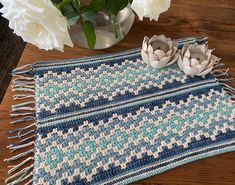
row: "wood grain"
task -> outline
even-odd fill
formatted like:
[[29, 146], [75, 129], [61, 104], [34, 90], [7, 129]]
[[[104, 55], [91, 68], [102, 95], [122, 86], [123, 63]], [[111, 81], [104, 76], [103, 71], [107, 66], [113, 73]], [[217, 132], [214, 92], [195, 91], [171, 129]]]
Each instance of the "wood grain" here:
[[[216, 49], [215, 54], [222, 58], [223, 62], [230, 68], [230, 74], [235, 78], [235, 0], [190, 0], [186, 1], [180, 0], [173, 0], [172, 5], [169, 11], [163, 14], [158, 22], [152, 22], [148, 21], [142, 22], [137, 20], [126, 38], [122, 42], [115, 46], [105, 50], [93, 51], [77, 47], [71, 48], [66, 47], [64, 54], [57, 51], [44, 52], [29, 44], [28, 43], [20, 60], [19, 66], [39, 61], [74, 58], [81, 58], [79, 57], [108, 53], [118, 51], [123, 51], [131, 48], [140, 47], [143, 37], [146, 35], [150, 36], [154, 34], [159, 34], [163, 33], [172, 38], [178, 38], [186, 36], [199, 36], [204, 35], [209, 37], [209, 46]], [[136, 185], [152, 184], [157, 185], [197, 185], [201, 184], [210, 185], [220, 184], [235, 185], [235, 152], [229, 153], [197, 161], [191, 163], [171, 170], [147, 179], [134, 183]], [[11, 106], [14, 102], [12, 100], [12, 93], [9, 87], [0, 108], [0, 160], [12, 156], [6, 148], [9, 142], [6, 138], [8, 136], [7, 132], [14, 127], [10, 125], [9, 113]], [[4, 162], [0, 162], [0, 184], [4, 184], [4, 180], [7, 176], [7, 164]], [[235, 86], [235, 82], [231, 85]]]

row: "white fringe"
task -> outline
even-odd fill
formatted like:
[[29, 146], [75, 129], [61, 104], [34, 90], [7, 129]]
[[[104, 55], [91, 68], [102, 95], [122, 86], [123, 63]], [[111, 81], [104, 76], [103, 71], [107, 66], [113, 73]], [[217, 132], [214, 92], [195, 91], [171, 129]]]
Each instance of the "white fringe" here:
[[[31, 121], [35, 121], [35, 101], [30, 100], [25, 102], [12, 105], [12, 110], [11, 115], [10, 113], [11, 118], [18, 118], [10, 122], [13, 124], [16, 124], [25, 122], [29, 122], [29, 124], [25, 126], [16, 128], [16, 129], [10, 131], [9, 133], [14, 135], [8, 137], [8, 139], [20, 139], [17, 141], [7, 146], [11, 151], [11, 153], [18, 150], [22, 149], [26, 149], [26, 150], [11, 157], [3, 160], [7, 162], [16, 161], [24, 159], [24, 160], [13, 166], [8, 166], [11, 168], [7, 173], [12, 175], [6, 179], [5, 183], [11, 185], [15, 185], [28, 179], [27, 185], [28, 184], [32, 183], [34, 179], [30, 178], [33, 174], [33, 164], [29, 164], [35, 159], [30, 155], [34, 154], [34, 148], [32, 148], [36, 136], [35, 133], [35, 129], [36, 123], [30, 123]], [[32, 65], [26, 65], [11, 71], [14, 78], [12, 81], [12, 91], [18, 93], [13, 96], [14, 100], [21, 100], [32, 99], [34, 98], [35, 86], [34, 77], [30, 76], [32, 69]], [[21, 169], [21, 168], [27, 164], [25, 168]], [[25, 159], [23, 158], [28, 157]]]
[[31, 165], [27, 167], [26, 167], [18, 172], [14, 174], [13, 175], [8, 177], [5, 181], [5, 183], [7, 183], [13, 179], [19, 176], [27, 174], [29, 171], [33, 169], [34, 165], [33, 164]]

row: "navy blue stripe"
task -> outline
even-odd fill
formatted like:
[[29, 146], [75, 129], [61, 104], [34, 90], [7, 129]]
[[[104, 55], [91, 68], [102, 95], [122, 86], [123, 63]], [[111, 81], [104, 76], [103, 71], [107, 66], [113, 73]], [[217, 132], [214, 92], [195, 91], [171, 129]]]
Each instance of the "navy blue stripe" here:
[[73, 121], [66, 121], [62, 123], [50, 126], [44, 127], [39, 127], [38, 129], [38, 133], [43, 136], [41, 137], [46, 137], [47, 133], [51, 132], [54, 128], [56, 128], [65, 132], [67, 132], [69, 128], [74, 128], [74, 130], [77, 130], [80, 124], [81, 125], [85, 121], [93, 122], [94, 124], [98, 124], [99, 121], [102, 120], [106, 123], [111, 116], [115, 113], [124, 117], [127, 116], [127, 113], [132, 113], [133, 115], [137, 113], [136, 112], [140, 107], [144, 107], [146, 109], [150, 108], [154, 106], [158, 106], [160, 109], [166, 101], [170, 101], [175, 103], [178, 104], [180, 100], [186, 101], [190, 94], [199, 97], [199, 98], [203, 95], [207, 95], [210, 89], [213, 89], [217, 91], [221, 92], [222, 90], [220, 86], [217, 86], [212, 88], [212, 87], [201, 89], [186, 93], [180, 94], [180, 95], [167, 98], [164, 98], [160, 100], [154, 100], [150, 102], [145, 103], [141, 103], [137, 105], [134, 105], [130, 107], [126, 107], [117, 109], [115, 111], [111, 111], [104, 113], [99, 113], [95, 116], [89, 116], [82, 118], [77, 119]]

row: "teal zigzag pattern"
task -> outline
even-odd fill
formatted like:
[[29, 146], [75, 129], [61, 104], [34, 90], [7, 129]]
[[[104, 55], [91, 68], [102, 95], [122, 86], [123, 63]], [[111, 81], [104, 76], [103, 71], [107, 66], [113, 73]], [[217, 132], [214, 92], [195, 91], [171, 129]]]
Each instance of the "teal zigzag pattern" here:
[[[166, 102], [164, 108], [160, 109], [156, 108], [151, 111], [147, 109], [140, 109], [136, 115], [130, 115], [124, 118], [115, 114], [107, 123], [100, 122], [96, 127], [91, 123], [87, 122], [79, 127], [75, 132], [72, 127], [67, 134], [55, 129], [45, 138], [39, 138], [36, 144], [37, 148], [35, 159], [36, 173], [39, 174], [37, 181], [42, 182], [49, 179], [49, 182], [55, 182], [59, 173], [61, 177], [66, 172], [72, 181], [79, 174], [80, 178], [86, 179], [88, 183], [101, 167], [105, 170], [109, 170], [109, 165], [120, 166], [125, 169], [127, 164], [131, 162], [131, 157], [136, 156], [141, 159], [146, 153], [150, 156], [157, 158], [159, 153], [166, 148], [171, 149], [175, 144], [187, 148], [189, 143], [191, 143], [193, 139], [200, 140], [204, 137], [214, 139], [221, 131], [226, 133], [227, 129], [234, 130], [235, 109], [235, 105], [230, 102], [226, 94], [221, 97], [221, 92], [211, 90], [206, 98], [201, 98], [190, 96], [187, 101], [177, 105], [173, 102]], [[208, 113], [205, 115], [201, 111]]]

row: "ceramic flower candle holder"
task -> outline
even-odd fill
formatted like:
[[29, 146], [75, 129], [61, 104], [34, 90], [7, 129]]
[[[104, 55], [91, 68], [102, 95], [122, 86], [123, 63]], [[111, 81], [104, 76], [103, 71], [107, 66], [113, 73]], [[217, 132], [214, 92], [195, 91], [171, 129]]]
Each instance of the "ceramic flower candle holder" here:
[[185, 44], [181, 51], [178, 55], [178, 59], [177, 62], [180, 69], [181, 70], [188, 75], [193, 76], [204, 76], [212, 71], [214, 64], [218, 61], [218, 57], [217, 57], [214, 55], [212, 55], [212, 49], [208, 49], [207, 45], [206, 44], [198, 45], [196, 42], [195, 44], [189, 45], [190, 44]]
[[177, 43], [175, 42], [163, 35], [158, 36], [156, 35], [155, 35], [149, 39], [149, 37], [145, 37], [143, 41], [142, 46], [141, 55], [144, 62], [150, 66], [155, 69], [162, 68], [166, 66], [168, 66], [176, 62], [178, 56], [176, 52], [177, 52]]

